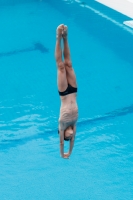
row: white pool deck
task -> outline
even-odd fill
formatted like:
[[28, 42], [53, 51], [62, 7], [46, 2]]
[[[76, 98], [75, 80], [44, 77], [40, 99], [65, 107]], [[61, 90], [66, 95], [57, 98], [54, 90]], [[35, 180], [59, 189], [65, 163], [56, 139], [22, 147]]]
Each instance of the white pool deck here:
[[126, 21], [125, 21], [122, 23], [131, 28], [133, 28], [133, 0], [94, 0], [100, 3], [105, 5], [106, 6], [111, 8], [131, 18], [132, 18], [132, 20]]
[[133, 0], [96, 0], [96, 1], [109, 7], [129, 17], [133, 19]]

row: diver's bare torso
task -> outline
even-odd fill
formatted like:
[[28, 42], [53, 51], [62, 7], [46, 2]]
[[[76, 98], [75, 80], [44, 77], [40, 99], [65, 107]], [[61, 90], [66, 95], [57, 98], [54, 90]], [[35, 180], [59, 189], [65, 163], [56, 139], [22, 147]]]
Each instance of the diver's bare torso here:
[[59, 128], [60, 130], [64, 130], [69, 126], [74, 126], [76, 124], [78, 116], [78, 109], [76, 99], [76, 93], [71, 93], [73, 94], [69, 94], [65, 96], [61, 96], [61, 104], [60, 111], [59, 124]]

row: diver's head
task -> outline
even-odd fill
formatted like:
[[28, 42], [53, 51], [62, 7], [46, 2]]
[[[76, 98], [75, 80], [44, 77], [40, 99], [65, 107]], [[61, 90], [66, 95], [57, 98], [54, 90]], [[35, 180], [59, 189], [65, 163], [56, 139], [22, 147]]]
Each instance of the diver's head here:
[[70, 126], [66, 128], [64, 132], [64, 140], [68, 141], [69, 140], [73, 137], [73, 135], [74, 131], [73, 133], [73, 128], [74, 127]]

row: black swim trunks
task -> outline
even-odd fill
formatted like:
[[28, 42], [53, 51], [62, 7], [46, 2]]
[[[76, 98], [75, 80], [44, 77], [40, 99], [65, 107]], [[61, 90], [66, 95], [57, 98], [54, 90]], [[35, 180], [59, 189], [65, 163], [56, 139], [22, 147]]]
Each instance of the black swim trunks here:
[[72, 87], [69, 83], [67, 88], [64, 92], [60, 92], [59, 90], [59, 95], [62, 96], [64, 96], [72, 93], [76, 93], [77, 92], [77, 88], [73, 87]]

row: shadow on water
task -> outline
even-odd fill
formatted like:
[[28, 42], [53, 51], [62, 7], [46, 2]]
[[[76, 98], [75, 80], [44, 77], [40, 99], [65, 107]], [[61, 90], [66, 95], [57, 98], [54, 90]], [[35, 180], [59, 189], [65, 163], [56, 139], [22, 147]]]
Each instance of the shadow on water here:
[[22, 53], [34, 51], [40, 51], [42, 53], [48, 53], [49, 51], [49, 49], [45, 47], [42, 43], [38, 42], [34, 43], [34, 46], [32, 47], [27, 48], [23, 49], [10, 51], [11, 52], [0, 53], [0, 57], [4, 57], [9, 56], [16, 55], [20, 53]]
[[99, 116], [95, 118], [89, 119], [79, 122], [78, 123], [79, 126], [83, 126], [89, 124], [97, 123], [99, 121], [104, 121], [113, 119], [117, 117], [126, 116], [124, 115], [132, 114], [133, 112], [133, 104], [130, 104], [132, 105], [119, 109], [115, 109], [117, 110], [107, 113], [106, 112], [104, 116]]
[[[48, 141], [50, 136], [54, 136], [56, 134], [58, 137], [58, 130], [57, 128], [50, 130], [45, 130], [45, 127], [40, 125], [38, 132], [38, 134], [34, 134], [34, 135], [22, 138], [16, 139], [9, 139], [1, 140], [0, 143], [0, 150], [4, 150], [21, 145], [23, 145], [34, 140], [42, 139]], [[133, 104], [129, 105], [131, 106], [124, 107], [120, 109], [117, 109], [111, 112], [104, 114], [106, 115], [95, 117], [95, 118], [83, 120], [78, 122], [77, 125], [79, 127], [89, 125], [91, 126], [96, 123], [101, 121], [104, 122], [108, 120], [110, 120], [119, 117], [127, 115], [133, 113]]]

